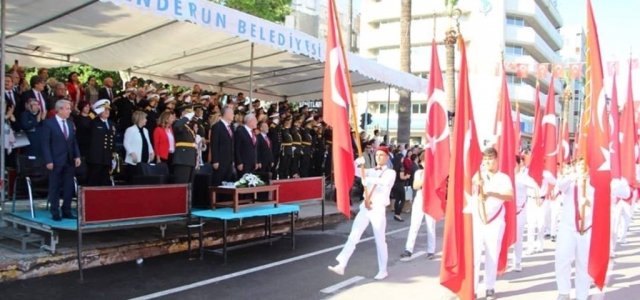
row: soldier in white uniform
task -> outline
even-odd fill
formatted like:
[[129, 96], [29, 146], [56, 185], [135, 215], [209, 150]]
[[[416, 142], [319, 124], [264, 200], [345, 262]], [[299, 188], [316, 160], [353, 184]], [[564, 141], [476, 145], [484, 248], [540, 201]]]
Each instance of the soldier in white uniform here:
[[511, 179], [505, 174], [498, 171], [498, 152], [493, 148], [487, 148], [483, 153], [483, 164], [486, 169], [473, 176], [476, 191], [469, 204], [463, 212], [472, 214], [473, 224], [474, 262], [474, 291], [478, 288], [481, 259], [483, 251], [485, 255], [484, 281], [486, 288], [486, 300], [497, 300], [495, 293], [495, 283], [497, 275], [498, 259], [500, 255], [502, 241], [505, 229], [505, 212], [504, 201], [513, 201], [513, 192]]
[[[362, 178], [362, 184], [367, 187], [368, 195], [365, 195], [365, 199], [360, 206], [360, 209], [353, 222], [352, 229], [347, 241], [339, 255], [336, 258], [338, 265], [327, 267], [332, 271], [339, 275], [343, 275], [347, 264], [357, 245], [360, 240], [361, 236], [370, 223], [372, 227], [376, 244], [379, 269], [378, 273], [375, 277], [376, 280], [382, 280], [388, 276], [387, 271], [388, 250], [385, 237], [386, 223], [386, 212], [385, 208], [390, 204], [390, 191], [394, 184], [396, 175], [395, 170], [387, 168], [387, 162], [389, 159], [389, 150], [385, 147], [378, 147], [375, 152], [376, 167], [364, 170], [364, 177], [359, 166], [365, 163], [364, 157], [360, 157], [356, 159], [356, 176]], [[367, 199], [370, 199], [370, 207], [367, 203]]]
[[530, 255], [534, 253], [543, 251], [543, 243], [544, 231], [547, 208], [549, 204], [546, 196], [548, 192], [549, 185], [546, 180], [543, 180], [542, 187], [539, 187], [535, 181], [530, 177], [534, 185], [529, 187], [527, 190], [527, 249], [526, 254]]
[[[618, 240], [623, 234], [623, 230], [627, 227], [626, 218], [628, 217], [630, 223], [631, 213], [631, 203], [633, 200], [633, 194], [629, 193], [628, 197], [624, 198], [619, 197], [614, 194], [611, 195], [611, 226], [610, 249], [610, 257], [612, 258], [616, 257], [615, 252]], [[622, 178], [615, 180], [620, 180], [621, 183], [629, 186], [629, 189], [632, 189], [626, 179]]]
[[519, 273], [522, 269], [521, 264], [522, 260], [523, 244], [523, 235], [526, 223], [526, 217], [527, 189], [531, 184], [532, 181], [524, 171], [523, 166], [523, 161], [520, 156], [516, 155], [515, 183], [516, 191], [516, 214], [517, 218], [516, 223], [516, 241], [514, 245], [514, 249], [513, 270]]
[[[416, 239], [423, 219], [426, 221], [427, 237], [427, 259], [431, 260], [434, 258], [436, 238], [435, 237], [436, 221], [429, 215], [423, 212], [423, 191], [422, 191], [424, 176], [424, 170], [422, 169], [415, 172], [414, 176], [413, 189], [416, 190], [416, 195], [413, 201], [411, 213], [411, 222], [406, 243], [405, 250], [401, 255], [402, 258], [410, 258], [413, 252]], [[420, 161], [422, 166], [424, 167], [425, 152], [423, 151], [420, 155]]]
[[[582, 196], [584, 192], [585, 175], [581, 160], [576, 166], [576, 173], [561, 178], [556, 182], [549, 176], [545, 176], [552, 184], [556, 184], [564, 195], [563, 200], [563, 208], [559, 226], [555, 257], [555, 269], [557, 286], [559, 294], [557, 300], [569, 300], [571, 287], [571, 264], [575, 259], [576, 265], [575, 275], [576, 300], [584, 300], [588, 298], [591, 282], [591, 278], [588, 273], [588, 260], [591, 237], [592, 216], [594, 189], [589, 180], [586, 180], [586, 197]], [[630, 192], [628, 184], [623, 184], [615, 178], [611, 183], [611, 194], [620, 197], [628, 196]], [[581, 209], [585, 204], [585, 213], [582, 217]], [[583, 225], [580, 218], [584, 218]]]

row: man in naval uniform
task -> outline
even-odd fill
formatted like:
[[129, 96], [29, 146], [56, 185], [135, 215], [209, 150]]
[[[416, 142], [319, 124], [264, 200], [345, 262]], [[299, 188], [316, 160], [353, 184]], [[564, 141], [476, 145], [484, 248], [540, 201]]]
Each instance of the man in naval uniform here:
[[110, 176], [110, 172], [113, 160], [116, 159], [115, 154], [115, 149], [114, 140], [116, 133], [116, 123], [109, 119], [110, 111], [110, 101], [105, 99], [94, 102], [93, 110], [99, 117], [91, 120], [90, 127], [90, 147], [86, 157], [87, 166], [88, 168], [87, 181], [87, 186], [106, 186], [111, 185]]
[[376, 244], [379, 270], [374, 279], [381, 280], [388, 276], [387, 271], [388, 250], [385, 237], [386, 223], [386, 212], [385, 208], [390, 204], [390, 193], [395, 181], [396, 174], [394, 170], [386, 167], [389, 156], [389, 150], [385, 147], [380, 147], [375, 150], [375, 155], [377, 166], [374, 168], [366, 169], [362, 173], [359, 166], [365, 163], [364, 157], [360, 157], [355, 160], [356, 168], [356, 176], [362, 178], [362, 182], [367, 188], [368, 193], [364, 201], [360, 204], [360, 209], [353, 222], [352, 229], [347, 241], [339, 255], [336, 258], [338, 265], [334, 266], [329, 266], [329, 269], [339, 275], [343, 275], [347, 264], [356, 247], [360, 240], [361, 236], [370, 223], [372, 227]]
[[483, 152], [483, 165], [486, 169], [474, 175], [473, 179], [476, 190], [468, 206], [464, 208], [464, 213], [471, 213], [473, 222], [474, 276], [474, 290], [478, 290], [481, 256], [484, 250], [485, 258], [484, 281], [486, 288], [486, 300], [497, 300], [495, 293], [495, 283], [497, 275], [498, 259], [500, 255], [502, 241], [505, 229], [505, 212], [504, 201], [513, 201], [513, 192], [511, 180], [508, 175], [498, 171], [498, 154], [496, 150], [490, 147]]
[[[563, 194], [562, 201], [562, 210], [558, 228], [558, 235], [556, 244], [555, 263], [555, 273], [557, 286], [559, 294], [557, 300], [569, 300], [571, 287], [571, 264], [575, 260], [576, 269], [575, 274], [576, 300], [588, 300], [591, 278], [588, 273], [588, 262], [591, 240], [591, 233], [593, 210], [594, 189], [584, 170], [582, 159], [576, 166], [576, 172], [562, 177], [556, 181], [547, 173], [543, 174], [546, 180], [556, 185]], [[616, 197], [623, 198], [628, 198], [630, 194], [629, 185], [622, 182], [618, 179], [612, 179], [611, 184], [611, 194]], [[584, 205], [584, 215], [581, 213]]]
[[190, 121], [194, 118], [195, 114], [194, 109], [194, 105], [185, 105], [178, 108], [181, 117], [173, 123], [173, 128], [175, 143], [175, 151], [173, 155], [173, 160], [175, 183], [192, 183], [194, 179], [197, 156], [197, 150], [196, 145], [198, 137], [196, 131], [198, 129], [193, 127]]

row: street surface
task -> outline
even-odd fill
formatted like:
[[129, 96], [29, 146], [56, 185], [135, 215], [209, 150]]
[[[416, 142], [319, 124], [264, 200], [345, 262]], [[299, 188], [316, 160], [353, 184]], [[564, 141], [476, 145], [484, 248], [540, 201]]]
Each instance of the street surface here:
[[[327, 270], [327, 266], [335, 264], [335, 258], [350, 231], [351, 221], [329, 227], [324, 233], [318, 230], [304, 230], [297, 232], [296, 250], [291, 250], [289, 240], [276, 241], [273, 245], [259, 245], [230, 252], [228, 264], [223, 266], [220, 258], [205, 254], [205, 260], [188, 260], [186, 253], [146, 259], [141, 265], [131, 262], [86, 270], [84, 283], [79, 283], [78, 273], [74, 272], [35, 279], [0, 284], [3, 299], [236, 299], [311, 300], [315, 299], [348, 300], [375, 299], [448, 299], [448, 294], [438, 283], [440, 256], [429, 262], [423, 252], [426, 241], [425, 229], [422, 228], [416, 244], [416, 253], [411, 261], [400, 261], [399, 254], [403, 251], [409, 223], [395, 222], [388, 213], [387, 242], [389, 246], [389, 277], [381, 282], [372, 279], [377, 272], [376, 251], [370, 229], [365, 233], [363, 242], [359, 244], [343, 276], [336, 275]], [[498, 279], [496, 289], [499, 299], [556, 299], [556, 289], [553, 266], [553, 242], [545, 241], [545, 252], [524, 258], [522, 273], [510, 272]], [[611, 273], [611, 286], [606, 291], [606, 295], [596, 290], [592, 290], [592, 299], [640, 300], [640, 214], [636, 214], [627, 245], [621, 245]], [[441, 246], [442, 223], [438, 227], [438, 252]], [[480, 287], [479, 296], [484, 296], [484, 288]]]

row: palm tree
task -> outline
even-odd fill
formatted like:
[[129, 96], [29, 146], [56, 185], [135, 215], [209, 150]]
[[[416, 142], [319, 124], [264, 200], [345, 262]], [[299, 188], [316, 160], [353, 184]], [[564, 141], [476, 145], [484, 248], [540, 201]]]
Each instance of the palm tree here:
[[[400, 55], [400, 71], [411, 73], [411, 59], [410, 61], [411, 47], [410, 35], [411, 27], [411, 0], [401, 0], [400, 29], [400, 43], [399, 47]], [[397, 138], [398, 144], [403, 143], [408, 143], [410, 139], [411, 111], [411, 92], [407, 90], [399, 90]]]
[[[446, 54], [446, 65], [445, 92], [447, 100], [447, 110], [452, 113], [455, 111], [455, 46], [457, 42], [457, 38], [458, 34], [453, 25], [447, 29], [445, 38]], [[449, 17], [454, 18], [455, 7], [459, 0], [445, 0], [445, 3]]]

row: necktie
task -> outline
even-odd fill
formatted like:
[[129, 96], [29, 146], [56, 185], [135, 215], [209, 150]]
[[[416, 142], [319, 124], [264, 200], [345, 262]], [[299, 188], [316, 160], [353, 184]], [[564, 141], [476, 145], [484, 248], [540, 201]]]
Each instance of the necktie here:
[[63, 130], [63, 132], [65, 139], [68, 139], [68, 132], [67, 127], [65, 123], [65, 120], [62, 120], [61, 122]]
[[13, 96], [13, 92], [11, 91], [6, 91], [7, 96], [10, 100], [13, 105], [15, 106], [15, 104], [16, 104], [14, 99]]
[[110, 129], [108, 121], [105, 120], [104, 122], [106, 126], [107, 130], [109, 130]]
[[256, 143], [256, 137], [254, 132], [251, 132], [251, 136], [253, 145], [257, 144]]
[[233, 136], [231, 128], [231, 125], [229, 125], [227, 126], [227, 130], [228, 132], [230, 137], [234, 137]]
[[107, 88], [107, 92], [108, 92], [109, 99], [113, 99], [112, 93], [110, 88]]
[[271, 148], [271, 146], [269, 138], [266, 136], [264, 136], [264, 138], [267, 144], [268, 148]]
[[46, 107], [45, 106], [40, 92], [36, 92], [37, 97], [40, 105], [40, 109], [42, 109], [39, 111], [45, 111]]

